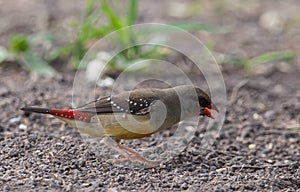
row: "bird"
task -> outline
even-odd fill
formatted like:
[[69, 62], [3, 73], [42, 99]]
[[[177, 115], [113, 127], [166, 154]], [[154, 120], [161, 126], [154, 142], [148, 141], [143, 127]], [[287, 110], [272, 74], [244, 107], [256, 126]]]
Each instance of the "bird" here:
[[121, 158], [114, 159], [114, 163], [121, 163], [125, 161], [138, 162], [149, 165], [157, 164], [161, 160], [153, 160], [145, 158], [136, 151], [120, 143], [121, 140], [137, 139], [149, 136], [160, 131], [168, 129], [183, 120], [191, 117], [200, 116], [205, 116], [214, 119], [210, 109], [219, 112], [218, 108], [213, 104], [209, 95], [200, 88], [193, 85], [182, 85], [164, 89], [154, 88], [146, 88], [136, 89], [129, 91], [125, 91], [118, 94], [102, 97], [81, 106], [67, 109], [61, 109], [43, 108], [31, 106], [25, 106], [20, 109], [26, 112], [32, 112], [45, 114], [49, 114], [65, 122], [72, 127], [76, 128], [80, 132], [95, 137], [103, 138], [106, 144], [121, 154]]

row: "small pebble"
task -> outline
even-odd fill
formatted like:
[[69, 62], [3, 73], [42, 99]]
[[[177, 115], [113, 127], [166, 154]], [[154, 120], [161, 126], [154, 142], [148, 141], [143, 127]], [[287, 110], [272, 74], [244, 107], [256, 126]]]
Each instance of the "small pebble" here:
[[181, 185], [181, 189], [186, 190], [188, 189], [188, 185], [185, 183], [184, 183]]
[[266, 148], [270, 150], [273, 148], [273, 143], [270, 143], [266, 145]]
[[96, 83], [99, 87], [112, 87], [115, 81], [115, 80], [109, 77], [107, 77], [103, 79], [99, 79]]
[[91, 183], [85, 183], [81, 184], [81, 187], [88, 187], [92, 185]]
[[0, 132], [4, 132], [5, 128], [4, 127], [0, 125]]
[[274, 160], [269, 159], [265, 161], [268, 161], [266, 162], [273, 164], [274, 162]]
[[254, 150], [256, 148], [256, 144], [251, 144], [247, 147], [251, 150]]
[[291, 163], [290, 160], [284, 160], [284, 163], [287, 164]]
[[118, 182], [124, 182], [125, 180], [125, 176], [123, 175], [119, 175], [117, 179]]
[[283, 31], [283, 27], [285, 23], [285, 19], [283, 15], [282, 16], [279, 12], [273, 11], [266, 11], [266, 12], [262, 14], [259, 20], [259, 22], [262, 28], [263, 28], [274, 34], [278, 34], [282, 32]]
[[0, 87], [0, 96], [4, 96], [8, 94], [9, 93], [9, 89], [6, 87]]
[[228, 170], [226, 169], [228, 168], [223, 167], [225, 168], [220, 168], [215, 171], [218, 173]]
[[256, 120], [262, 119], [260, 115], [256, 113], [253, 114], [253, 119]]
[[296, 129], [294, 128], [299, 129], [300, 127], [300, 122], [298, 122], [295, 120], [291, 120], [287, 122], [286, 122], [284, 127], [288, 129], [294, 129], [292, 128]]
[[20, 119], [20, 117], [14, 117], [16, 118], [11, 118], [9, 121], [9, 123], [14, 123], [19, 121]]
[[24, 124], [20, 124], [19, 127], [20, 130], [26, 130], [27, 128], [28, 127]]

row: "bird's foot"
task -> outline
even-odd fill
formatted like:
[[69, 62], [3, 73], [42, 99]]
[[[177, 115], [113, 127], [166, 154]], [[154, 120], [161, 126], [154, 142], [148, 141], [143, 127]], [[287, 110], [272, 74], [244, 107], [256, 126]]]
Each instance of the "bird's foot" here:
[[115, 159], [114, 162], [116, 164], [118, 164], [126, 162], [126, 161], [137, 162], [141, 163], [147, 166], [154, 166], [161, 162], [160, 160], [151, 160], [144, 157], [137, 152], [135, 150], [128, 147], [124, 145], [120, 144], [118, 144], [119, 148], [120, 148], [126, 151], [126, 153], [124, 153], [121, 155], [122, 157], [118, 159]]
[[119, 143], [114, 142], [113, 140], [109, 138], [105, 138], [104, 141], [107, 145], [111, 147], [117, 151], [121, 154], [121, 158], [113, 160], [113, 163], [116, 164], [120, 164], [128, 161], [133, 162], [138, 162], [148, 167], [152, 167], [157, 165], [162, 161], [158, 160], [151, 160], [146, 158], [141, 155], [136, 151], [133, 149]]
[[130, 155], [126, 157], [124, 156], [123, 156], [120, 158], [114, 160], [113, 163], [116, 164], [120, 164], [128, 161], [133, 162], [137, 162], [143, 164], [147, 166], [154, 166], [161, 162], [160, 160], [151, 160], [144, 157], [138, 154], [139, 155], [135, 154], [134, 155]]

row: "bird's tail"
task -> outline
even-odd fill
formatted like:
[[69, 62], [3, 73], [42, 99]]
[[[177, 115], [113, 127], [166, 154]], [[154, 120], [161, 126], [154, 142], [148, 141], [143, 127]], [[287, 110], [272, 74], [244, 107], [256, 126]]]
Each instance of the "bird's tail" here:
[[86, 122], [90, 122], [91, 118], [94, 115], [89, 113], [79, 111], [74, 109], [51, 109], [47, 108], [31, 107], [22, 107], [21, 110], [28, 112], [41, 113], [46, 114], [50, 114], [57, 117], [61, 119], [65, 119], [81, 121]]
[[20, 109], [26, 112], [32, 112], [37, 113], [50, 114], [50, 109], [48, 108], [31, 107], [23, 107]]

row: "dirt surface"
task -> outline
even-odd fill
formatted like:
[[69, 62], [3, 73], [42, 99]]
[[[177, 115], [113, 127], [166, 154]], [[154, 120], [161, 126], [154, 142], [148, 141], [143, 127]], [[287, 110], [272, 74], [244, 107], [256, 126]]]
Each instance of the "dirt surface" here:
[[[246, 77], [241, 68], [230, 64], [221, 66], [227, 90], [228, 102], [225, 123], [213, 145], [209, 149], [201, 147], [202, 131], [196, 132], [195, 137], [184, 152], [165, 164], [165, 167], [149, 169], [116, 167], [104, 161], [98, 156], [96, 151], [89, 146], [78, 132], [60, 121], [45, 115], [33, 114], [24, 114], [19, 108], [28, 104], [32, 105], [68, 107], [72, 99], [72, 84], [75, 73], [67, 68], [56, 67], [59, 72], [54, 78], [37, 77], [23, 70], [13, 63], [0, 68], [0, 151], [0, 191], [7, 191], [122, 191], [144, 191], [178, 191], [182, 190], [203, 191], [295, 191], [300, 189], [300, 82], [299, 78], [300, 70], [299, 60], [297, 59], [291, 64], [280, 62], [275, 62], [262, 65], [256, 67], [252, 76]], [[233, 33], [216, 36], [216, 49], [220, 52], [250, 56], [269, 51], [293, 48], [298, 48], [299, 34], [294, 36], [292, 45], [285, 33], [273, 34], [262, 28], [258, 23], [259, 18], [265, 11], [282, 7], [279, 13], [292, 13], [296, 6], [296, 1], [287, 1], [288, 3], [265, 1], [262, 5], [241, 12], [221, 11], [216, 16], [209, 12], [200, 16], [204, 23], [225, 24], [235, 23], [237, 27]], [[140, 18], [141, 21], [155, 21], [153, 14], [145, 11], [145, 16]], [[175, 20], [163, 14], [158, 14], [157, 19]], [[148, 6], [153, 10], [156, 6], [147, 0], [144, 6]], [[6, 42], [7, 31], [2, 33], [1, 42]], [[75, 15], [79, 8], [75, 6], [74, 10], [69, 11]], [[161, 139], [165, 135], [157, 134], [154, 138]], [[255, 35], [249, 34], [255, 27]], [[61, 15], [57, 14], [56, 20], [60, 20]], [[10, 31], [19, 31], [12, 26]], [[198, 34], [203, 38], [206, 34]], [[138, 141], [130, 141], [130, 145]]]

